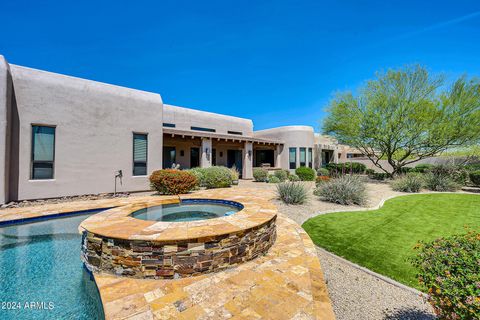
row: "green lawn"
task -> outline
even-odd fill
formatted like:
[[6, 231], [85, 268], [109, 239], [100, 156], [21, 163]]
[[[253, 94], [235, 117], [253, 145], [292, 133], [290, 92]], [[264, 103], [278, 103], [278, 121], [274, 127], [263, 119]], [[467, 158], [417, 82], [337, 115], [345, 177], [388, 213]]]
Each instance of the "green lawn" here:
[[465, 232], [465, 226], [475, 229], [480, 229], [480, 195], [460, 194], [425, 194], [419, 195], [402, 196], [387, 201], [383, 207], [377, 210], [358, 212], [333, 213], [317, 216], [306, 221], [303, 226], [315, 244], [349, 260], [374, 271], [392, 278], [409, 286], [419, 288], [416, 276], [416, 271], [408, 259], [415, 255], [414, 246], [419, 240], [432, 240], [436, 238]]

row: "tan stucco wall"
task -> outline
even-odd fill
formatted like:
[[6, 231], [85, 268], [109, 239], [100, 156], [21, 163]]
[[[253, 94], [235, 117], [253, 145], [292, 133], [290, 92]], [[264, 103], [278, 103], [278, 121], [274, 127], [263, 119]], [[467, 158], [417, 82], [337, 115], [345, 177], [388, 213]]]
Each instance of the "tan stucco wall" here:
[[[308, 152], [308, 148], [312, 148], [314, 153], [314, 129], [309, 126], [285, 126], [281, 127], [256, 131], [254, 132], [254, 136], [260, 138], [266, 138], [280, 140], [284, 142], [283, 150], [281, 148], [279, 157], [280, 161], [279, 167], [285, 169], [289, 169], [289, 148], [293, 147], [297, 148], [297, 167], [300, 167], [299, 161], [300, 153], [299, 148], [303, 147], [307, 148], [307, 154]], [[312, 158], [315, 159], [315, 153]], [[307, 163], [308, 161], [308, 153], [307, 155]]]
[[197, 127], [201, 127], [215, 129], [217, 134], [228, 134], [228, 131], [233, 131], [242, 132], [244, 136], [252, 136], [253, 130], [253, 120], [208, 112], [187, 108], [164, 104], [163, 122], [168, 123], [173, 123], [177, 126], [174, 128], [181, 130], [191, 130], [192, 126]]
[[[137, 191], [149, 189], [148, 176], [132, 177], [133, 155], [133, 132], [148, 133], [148, 173], [160, 168], [162, 163], [162, 101], [160, 95], [101, 83], [47, 72], [18, 66], [11, 65], [11, 70], [20, 123], [19, 134], [19, 150], [18, 199], [43, 198], [82, 194], [113, 192], [115, 171], [121, 169], [124, 175], [123, 184], [118, 186], [118, 191]], [[56, 125], [55, 162], [55, 173], [53, 180], [30, 180], [31, 142], [31, 124]]]

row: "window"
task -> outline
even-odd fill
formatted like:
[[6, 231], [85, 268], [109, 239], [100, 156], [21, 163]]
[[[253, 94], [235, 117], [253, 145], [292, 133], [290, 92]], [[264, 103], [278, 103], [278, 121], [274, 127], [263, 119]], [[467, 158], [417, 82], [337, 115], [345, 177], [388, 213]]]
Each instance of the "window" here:
[[230, 134], [239, 135], [243, 135], [243, 133], [242, 132], [234, 131], [227, 131], [229, 135]]
[[148, 143], [147, 134], [140, 134], [134, 133], [133, 136], [133, 175], [138, 176], [147, 175], [147, 155]]
[[200, 148], [196, 147], [190, 149], [190, 168], [200, 167]]
[[296, 169], [296, 148], [289, 148], [289, 168], [292, 169]]
[[313, 166], [313, 150], [312, 148], [308, 148], [308, 157], [309, 167], [312, 168]]
[[54, 175], [55, 138], [55, 127], [49, 126], [42, 126], [32, 125], [32, 148], [31, 179], [37, 180], [46, 179], [53, 179]]
[[300, 167], [302, 167], [306, 166], [306, 148], [300, 148]]
[[163, 123], [163, 127], [167, 127], [174, 128], [176, 127], [176, 125], [172, 123]]
[[216, 130], [214, 129], [209, 128], [197, 127], [193, 126], [192, 125], [191, 130], [201, 131], [210, 132], [216, 132]]

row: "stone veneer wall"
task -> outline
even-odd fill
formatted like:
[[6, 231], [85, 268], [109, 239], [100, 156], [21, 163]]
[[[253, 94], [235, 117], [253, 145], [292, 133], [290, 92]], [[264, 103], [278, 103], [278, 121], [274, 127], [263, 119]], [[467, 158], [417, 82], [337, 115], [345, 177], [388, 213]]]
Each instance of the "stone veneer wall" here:
[[275, 218], [263, 225], [236, 233], [223, 235], [216, 235], [206, 238], [177, 241], [170, 243], [150, 241], [114, 239], [108, 239], [86, 231], [83, 233], [82, 258], [87, 268], [93, 271], [104, 271], [118, 275], [141, 278], [169, 279], [187, 277], [221, 270], [252, 259], [265, 254], [275, 241], [276, 237], [276, 231]]

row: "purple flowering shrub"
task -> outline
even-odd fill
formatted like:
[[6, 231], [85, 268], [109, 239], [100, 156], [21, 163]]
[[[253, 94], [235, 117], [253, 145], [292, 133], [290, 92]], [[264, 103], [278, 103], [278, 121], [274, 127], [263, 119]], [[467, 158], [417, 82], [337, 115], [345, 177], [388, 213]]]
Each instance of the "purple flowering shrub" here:
[[429, 243], [420, 243], [414, 248], [420, 251], [412, 263], [419, 269], [418, 276], [420, 284], [428, 290], [428, 299], [440, 319], [480, 319], [480, 233], [471, 231], [466, 234], [437, 239]]

